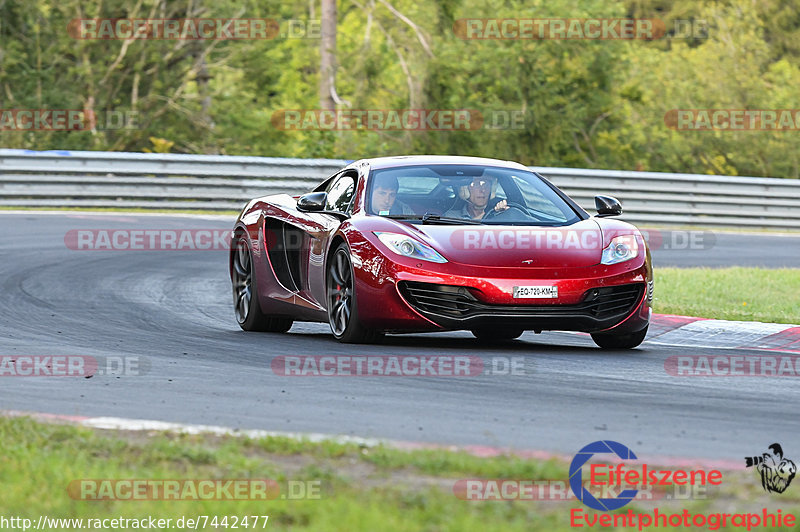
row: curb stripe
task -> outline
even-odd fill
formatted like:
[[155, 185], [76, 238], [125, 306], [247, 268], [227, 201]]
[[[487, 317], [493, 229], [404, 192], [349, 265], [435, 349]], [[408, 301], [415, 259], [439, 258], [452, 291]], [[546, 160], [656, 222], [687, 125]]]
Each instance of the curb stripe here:
[[656, 344], [705, 348], [749, 349], [757, 349], [796, 353], [800, 352], [800, 325], [745, 321], [736, 321], [709, 319], [673, 315], [653, 314], [651, 320], [651, 328], [654, 332], [648, 335], [647, 341], [652, 341]]
[[[417, 450], [445, 450], [455, 452], [463, 452], [480, 458], [503, 457], [517, 457], [525, 459], [554, 460], [568, 463], [572, 460], [573, 455], [541, 450], [527, 450], [478, 445], [448, 445], [423, 442], [415, 442], [319, 433], [309, 433], [255, 430], [243, 430], [218, 426], [176, 423], [153, 420], [147, 420], [110, 417], [89, 417], [30, 412], [0, 410], [0, 417], [28, 417], [36, 421], [61, 423], [102, 430], [119, 430], [141, 432], [165, 432], [197, 435], [206, 434], [255, 438], [281, 437], [318, 443], [325, 441], [344, 444], [355, 444], [365, 447], [383, 446], [395, 449], [408, 451]], [[659, 456], [648, 456], [646, 463], [664, 467], [709, 468], [724, 470], [740, 470], [744, 467], [739, 461], [719, 459]], [[611, 456], [607, 461], [615, 463], [619, 460]]]
[[800, 353], [800, 327], [793, 327], [766, 337], [761, 340], [757, 347], [772, 350], [788, 351]]
[[648, 338], [656, 337], [694, 322], [706, 319], [702, 318], [665, 314], [653, 314], [651, 317], [650, 327], [648, 331]]

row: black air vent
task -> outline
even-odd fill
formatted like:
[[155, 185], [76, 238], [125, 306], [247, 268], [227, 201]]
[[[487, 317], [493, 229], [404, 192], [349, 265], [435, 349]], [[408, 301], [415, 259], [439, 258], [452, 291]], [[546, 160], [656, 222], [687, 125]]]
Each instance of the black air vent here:
[[640, 283], [590, 289], [584, 295], [580, 303], [569, 305], [513, 305], [484, 303], [475, 298], [467, 287], [404, 281], [399, 283], [400, 290], [405, 299], [417, 310], [424, 314], [432, 314], [455, 318], [468, 318], [473, 316], [489, 314], [512, 314], [516, 316], [569, 316], [582, 315], [602, 320], [609, 319], [629, 313], [640, 299], [645, 285]]

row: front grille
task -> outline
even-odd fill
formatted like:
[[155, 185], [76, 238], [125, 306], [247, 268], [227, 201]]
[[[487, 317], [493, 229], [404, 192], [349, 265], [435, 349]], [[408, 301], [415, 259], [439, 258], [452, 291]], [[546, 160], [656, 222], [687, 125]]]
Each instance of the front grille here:
[[622, 316], [632, 311], [634, 307], [641, 297], [644, 285], [640, 283], [590, 289], [583, 296], [580, 303], [571, 305], [513, 305], [484, 303], [475, 298], [469, 288], [465, 287], [406, 281], [398, 283], [402, 294], [412, 307], [424, 314], [430, 314], [459, 319], [464, 319], [481, 315], [512, 315], [522, 317], [553, 317], [584, 316], [600, 320], [606, 320]]

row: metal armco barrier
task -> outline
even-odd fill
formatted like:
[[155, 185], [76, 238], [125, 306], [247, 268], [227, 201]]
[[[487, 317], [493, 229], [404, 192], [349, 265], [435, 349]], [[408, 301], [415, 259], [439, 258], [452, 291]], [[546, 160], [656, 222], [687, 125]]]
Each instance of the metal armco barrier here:
[[[299, 194], [307, 191], [348, 163], [343, 160], [75, 151], [35, 151], [0, 149], [0, 207], [57, 207], [231, 210], [239, 210], [250, 198], [276, 193]], [[594, 195], [601, 194], [616, 196], [624, 207], [623, 219], [646, 226], [689, 225], [703, 227], [768, 228], [782, 230], [800, 230], [800, 179], [786, 179], [561, 168], [531, 167], [560, 187], [591, 213], [594, 209]]]

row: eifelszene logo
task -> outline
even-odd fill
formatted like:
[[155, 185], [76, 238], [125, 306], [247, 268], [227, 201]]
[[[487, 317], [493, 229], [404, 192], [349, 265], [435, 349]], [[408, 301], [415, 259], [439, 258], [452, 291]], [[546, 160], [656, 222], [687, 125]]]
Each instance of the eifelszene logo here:
[[612, 453], [622, 460], [638, 460], [637, 456], [623, 444], [607, 440], [592, 442], [581, 449], [574, 457], [569, 469], [570, 487], [578, 500], [582, 501], [585, 505], [597, 510], [606, 511], [618, 509], [629, 503], [637, 494], [639, 490], [625, 490], [620, 493], [617, 498], [597, 498], [589, 492], [589, 490], [583, 487], [582, 466], [597, 453]]
[[755, 467], [756, 471], [760, 474], [762, 485], [765, 491], [769, 492], [782, 493], [788, 488], [797, 471], [795, 463], [791, 460], [784, 458], [782, 447], [779, 443], [774, 443], [767, 448], [772, 452], [765, 452], [761, 456], [745, 457], [746, 467]]
[[569, 474], [570, 487], [576, 498], [591, 508], [602, 511], [616, 510], [623, 507], [636, 497], [640, 489], [644, 489], [653, 486], [697, 486], [720, 485], [722, 481], [722, 473], [716, 469], [707, 470], [663, 469], [655, 468], [646, 463], [636, 464], [635, 469], [623, 463], [612, 464], [593, 463], [589, 465], [590, 486], [603, 486], [620, 490], [616, 497], [597, 498], [584, 486], [582, 467], [596, 454], [612, 454], [622, 461], [638, 460], [634, 452], [621, 443], [608, 440], [594, 441], [582, 448], [575, 456], [570, 465]]

